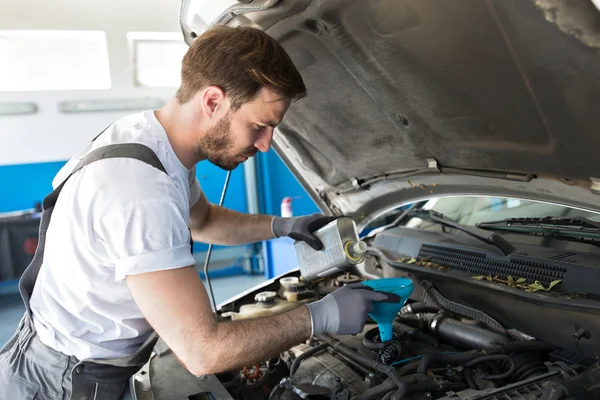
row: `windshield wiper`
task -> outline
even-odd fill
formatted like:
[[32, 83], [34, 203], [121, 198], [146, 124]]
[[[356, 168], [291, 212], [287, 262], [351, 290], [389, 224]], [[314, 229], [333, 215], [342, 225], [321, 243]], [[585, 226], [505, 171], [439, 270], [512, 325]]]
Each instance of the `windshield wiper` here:
[[[600, 239], [600, 223], [586, 218], [580, 217], [569, 218], [565, 217], [553, 217], [552, 216], [539, 218], [512, 218], [496, 221], [482, 222], [475, 225], [480, 229], [520, 232], [545, 236], [552, 236], [570, 238], [583, 238]], [[585, 240], [586, 243], [591, 243], [598, 244], [598, 242], [590, 241]]]
[[391, 229], [399, 225], [409, 214], [415, 207], [425, 204], [425, 201], [420, 203], [415, 203], [411, 204], [408, 208], [401, 212], [398, 217], [395, 218], [392, 222], [388, 224], [374, 229], [367, 234], [360, 239], [363, 240], [371, 238], [375, 236], [379, 233], [389, 229]]
[[497, 234], [481, 229], [462, 225], [440, 213], [432, 210], [425, 210], [420, 209], [416, 210], [411, 210], [408, 214], [408, 216], [417, 218], [461, 231], [489, 245], [496, 246], [504, 255], [508, 255], [515, 251], [515, 247], [503, 237]]

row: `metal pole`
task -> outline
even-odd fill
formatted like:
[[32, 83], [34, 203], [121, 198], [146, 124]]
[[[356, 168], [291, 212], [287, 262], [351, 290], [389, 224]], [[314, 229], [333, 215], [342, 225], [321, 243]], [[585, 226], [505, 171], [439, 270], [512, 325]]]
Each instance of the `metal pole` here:
[[[257, 164], [257, 157], [253, 157], [244, 162], [244, 174], [246, 193], [247, 208], [248, 214], [258, 214], [260, 210], [259, 203], [259, 199], [257, 169], [256, 162]], [[257, 267], [259, 272], [265, 271], [262, 268], [262, 244], [258, 243], [251, 244], [252, 254], [250, 261], [250, 268], [248, 272], [257, 272]]]
[[244, 173], [246, 192], [246, 196], [248, 212], [250, 214], [259, 214], [259, 206], [257, 181], [256, 162], [256, 158], [252, 157], [244, 163]]
[[[208, 271], [209, 264], [212, 252], [213, 245], [209, 243], [209, 246], [205, 262], [204, 269], [204, 274], [207, 281], [212, 302], [214, 308], [213, 308], [216, 320], [219, 320], [217, 311], [217, 307]], [[219, 204], [219, 206], [223, 206], [224, 201], [228, 186], [230, 181], [231, 171], [228, 171], [223, 188]]]

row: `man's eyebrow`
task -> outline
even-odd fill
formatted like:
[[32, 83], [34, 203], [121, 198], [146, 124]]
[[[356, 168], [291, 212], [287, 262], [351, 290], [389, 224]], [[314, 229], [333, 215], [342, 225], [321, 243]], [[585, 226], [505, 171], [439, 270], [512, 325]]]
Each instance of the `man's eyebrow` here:
[[274, 128], [278, 125], [276, 122], [272, 121], [266, 121], [268, 122], [263, 122], [263, 124], [267, 125]]

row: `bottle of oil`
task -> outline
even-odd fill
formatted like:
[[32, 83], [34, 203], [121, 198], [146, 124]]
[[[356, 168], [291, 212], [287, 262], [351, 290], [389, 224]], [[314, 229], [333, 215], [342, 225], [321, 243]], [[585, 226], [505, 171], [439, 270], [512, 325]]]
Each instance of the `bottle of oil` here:
[[365, 243], [359, 240], [354, 221], [350, 218], [346, 217], [342, 217], [331, 222], [318, 230], [313, 234], [321, 240], [324, 250], [316, 251], [304, 242], [299, 241], [294, 244], [299, 268], [302, 275], [305, 281], [309, 281], [328, 276], [360, 263], [364, 260], [364, 253], [367, 247]]

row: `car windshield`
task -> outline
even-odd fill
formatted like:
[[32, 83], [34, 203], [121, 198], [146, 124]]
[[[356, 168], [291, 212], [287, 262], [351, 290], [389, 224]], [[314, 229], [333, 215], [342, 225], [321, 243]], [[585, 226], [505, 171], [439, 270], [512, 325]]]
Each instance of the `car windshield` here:
[[571, 218], [582, 217], [595, 221], [600, 221], [600, 214], [596, 213], [553, 204], [512, 198], [480, 197], [457, 197], [433, 199], [426, 202], [423, 208], [430, 209], [443, 214], [447, 217], [463, 225], [474, 225], [481, 222], [495, 221], [510, 218], [528, 218], [561, 217]]
[[[504, 198], [484, 196], [462, 196], [432, 199], [415, 205], [415, 208], [421, 208], [425, 210], [432, 210], [460, 224], [474, 227], [477, 223], [503, 220], [510, 218], [532, 218], [555, 217], [572, 218], [581, 217], [600, 222], [600, 213], [579, 210], [574, 208], [541, 202], [511, 198]], [[375, 232], [394, 223], [397, 218], [411, 206], [407, 205], [388, 213], [373, 221], [361, 232], [362, 236], [369, 234], [373, 229], [378, 228]], [[423, 229], [440, 228], [435, 224], [425, 222], [416, 216], [402, 221], [402, 225], [410, 227]]]

